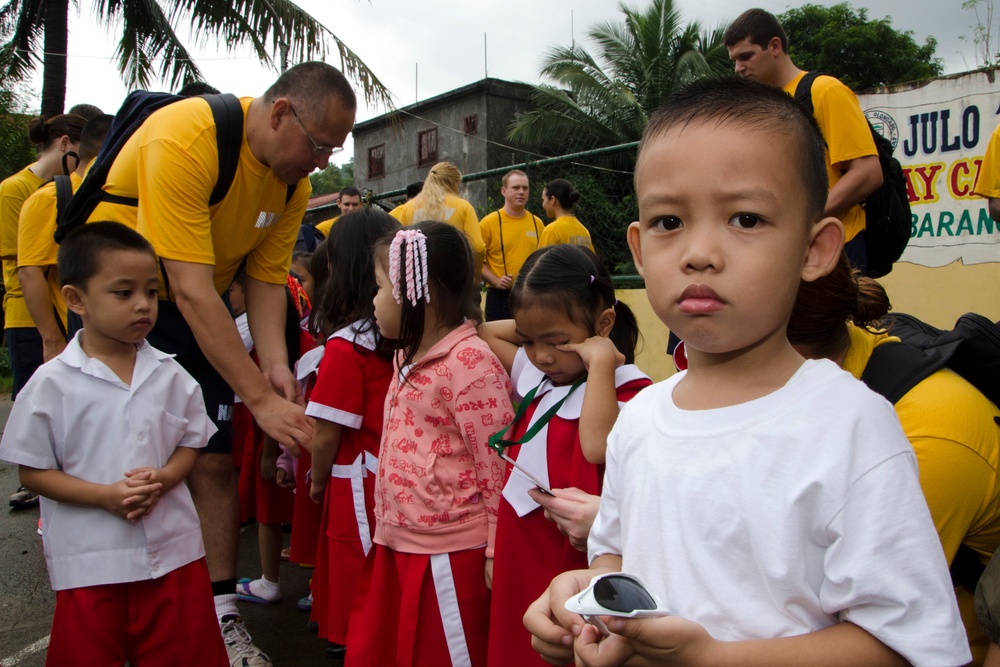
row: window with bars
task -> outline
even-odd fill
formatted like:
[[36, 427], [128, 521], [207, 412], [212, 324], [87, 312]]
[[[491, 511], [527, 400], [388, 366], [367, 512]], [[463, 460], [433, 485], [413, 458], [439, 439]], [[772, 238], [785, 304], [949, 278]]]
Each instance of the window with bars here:
[[368, 179], [373, 179], [385, 177], [385, 144], [368, 148]]
[[478, 130], [478, 114], [474, 114], [464, 118], [464, 131], [466, 135], [473, 134], [477, 134]]
[[433, 128], [418, 133], [418, 166], [424, 166], [433, 164], [438, 161], [437, 128]]

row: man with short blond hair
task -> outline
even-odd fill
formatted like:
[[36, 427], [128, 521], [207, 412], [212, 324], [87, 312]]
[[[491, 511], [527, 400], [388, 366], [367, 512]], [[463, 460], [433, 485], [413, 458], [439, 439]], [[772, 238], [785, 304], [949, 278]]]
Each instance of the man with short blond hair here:
[[487, 321], [512, 318], [508, 303], [510, 290], [522, 265], [530, 254], [537, 249], [544, 224], [538, 217], [525, 209], [529, 194], [529, 180], [524, 171], [512, 170], [503, 176], [501, 190], [505, 203], [502, 208], [486, 215], [480, 222], [480, 230], [486, 249], [486, 256], [483, 267], [483, 278], [487, 283], [486, 308], [485, 317]]

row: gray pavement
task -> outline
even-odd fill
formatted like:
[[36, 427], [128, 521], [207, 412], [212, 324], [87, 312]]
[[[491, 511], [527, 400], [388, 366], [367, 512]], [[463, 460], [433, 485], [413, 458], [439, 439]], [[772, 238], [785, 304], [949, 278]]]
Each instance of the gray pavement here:
[[[0, 667], [43, 667], [55, 597], [50, 588], [44, 562], [41, 539], [36, 532], [38, 509], [7, 510], [5, 499], [18, 487], [16, 467], [0, 462], [0, 497], [4, 502], [4, 508], [0, 508], [0, 572], [4, 578], [0, 590]], [[239, 602], [240, 610], [256, 644], [271, 656], [275, 667], [340, 667], [341, 662], [325, 655], [325, 643], [306, 631], [307, 614], [297, 609], [296, 600], [307, 593], [311, 571], [286, 562], [282, 566], [281, 581], [284, 600], [275, 606]], [[250, 526], [241, 531], [239, 577], [258, 577], [260, 573], [256, 526]], [[10, 402], [0, 396], [0, 428], [5, 423], [10, 410]], [[197, 657], [192, 657], [191, 665], [197, 665]]]

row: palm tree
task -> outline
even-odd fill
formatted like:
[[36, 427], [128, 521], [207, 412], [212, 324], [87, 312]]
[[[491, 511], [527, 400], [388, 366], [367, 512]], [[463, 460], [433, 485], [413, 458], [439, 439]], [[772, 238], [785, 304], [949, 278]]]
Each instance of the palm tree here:
[[693, 21], [684, 26], [672, 0], [653, 0], [644, 12], [628, 7], [623, 1], [618, 6], [625, 19], [622, 23], [607, 22], [593, 26], [587, 35], [597, 46], [597, 58], [580, 45], [554, 47], [545, 55], [541, 75], [556, 82], [534, 86], [532, 99], [535, 109], [520, 116], [509, 128], [509, 139], [528, 145], [556, 147], [563, 153], [637, 141], [650, 114], [674, 88], [701, 77], [722, 75], [731, 69], [727, 51], [722, 42], [723, 26], [713, 31], [702, 31], [699, 22]]
[[[168, 83], [173, 90], [186, 81], [203, 79], [199, 68], [175, 32], [175, 26], [189, 25], [199, 38], [211, 36], [231, 50], [248, 45], [263, 64], [273, 66], [273, 55], [298, 61], [322, 58], [334, 50], [339, 56], [341, 69], [360, 85], [367, 101], [391, 105], [390, 93], [369, 68], [332, 32], [290, 0], [124, 0], [93, 0], [96, 19], [107, 27], [121, 30], [116, 52], [119, 71], [128, 88], [147, 88], [154, 78]], [[0, 10], [0, 33], [11, 38], [0, 47], [0, 82], [23, 79], [39, 65], [38, 48], [43, 47], [42, 115], [62, 113], [65, 96], [69, 0], [9, 0]]]

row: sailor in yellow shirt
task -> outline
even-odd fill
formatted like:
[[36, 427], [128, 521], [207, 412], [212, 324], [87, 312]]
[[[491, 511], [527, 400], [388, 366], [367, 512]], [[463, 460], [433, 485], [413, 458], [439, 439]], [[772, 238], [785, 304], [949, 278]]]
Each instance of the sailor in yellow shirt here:
[[485, 246], [481, 236], [478, 215], [470, 203], [458, 195], [461, 182], [461, 173], [452, 163], [442, 162], [432, 167], [419, 194], [390, 211], [390, 215], [398, 220], [402, 225], [407, 226], [426, 220], [445, 222], [463, 232], [471, 248], [475, 270], [473, 278], [474, 284], [478, 286], [481, 280], [480, 270], [485, 254]]
[[17, 271], [18, 231], [21, 207], [31, 194], [57, 174], [67, 174], [78, 166], [77, 154], [81, 131], [85, 123], [83, 118], [70, 114], [62, 114], [46, 120], [39, 118], [31, 120], [29, 127], [31, 141], [40, 147], [39, 160], [0, 183], [0, 259], [6, 291], [3, 299], [5, 335], [10, 354], [13, 378], [12, 399], [14, 399], [37, 367], [43, 363], [42, 341], [25, 303]]
[[580, 195], [566, 179], [556, 179], [546, 184], [542, 194], [542, 205], [548, 217], [552, 218], [553, 222], [547, 224], [541, 235], [539, 247], [561, 244], [580, 245], [594, 251], [590, 231], [572, 214], [575, 204], [580, 200]]
[[[236, 175], [225, 199], [210, 208], [209, 199], [220, 172], [215, 122], [207, 102], [199, 97], [180, 100], [153, 113], [128, 141], [110, 169], [105, 192], [138, 200], [137, 207], [102, 202], [89, 220], [112, 220], [130, 224], [151, 241], [163, 268], [158, 320], [148, 338], [152, 345], [173, 354], [201, 384], [209, 415], [220, 429], [203, 450], [188, 481], [201, 522], [207, 561], [222, 631], [234, 663], [253, 653], [255, 665], [271, 663], [249, 640], [235, 605], [239, 511], [231, 460], [233, 391], [240, 397], [264, 432], [294, 451], [311, 439], [312, 427], [304, 412], [296, 380], [290, 369], [285, 339], [286, 281], [294, 245], [310, 193], [309, 172], [326, 167], [332, 154], [340, 150], [354, 124], [357, 101], [348, 81], [336, 68], [321, 62], [304, 62], [287, 70], [259, 97], [242, 99], [244, 131]], [[246, 268], [245, 302], [260, 367], [250, 359], [223, 297], [241, 266]]]
[[[948, 562], [952, 563], [961, 545], [970, 549], [984, 562], [1000, 547], [1000, 429], [994, 420], [1000, 417], [1000, 410], [971, 384], [952, 371], [944, 368], [920, 381], [894, 404], [895, 411], [916, 455], [921, 485]], [[890, 333], [867, 330], [888, 312], [889, 300], [880, 284], [869, 278], [855, 278], [845, 257], [830, 275], [811, 283], [802, 284], [788, 329], [788, 338], [804, 356], [814, 358], [826, 357], [838, 363], [859, 380], [877, 346], [899, 340]], [[987, 642], [980, 631], [974, 613], [972, 591], [958, 585], [956, 592], [976, 664], [982, 664]]]
[[361, 209], [362, 205], [362, 201], [361, 192], [356, 188], [352, 186], [346, 186], [339, 192], [338, 205], [340, 212], [338, 216], [316, 224], [316, 229], [322, 233], [324, 237], [328, 236], [331, 228], [345, 214]]
[[973, 193], [977, 195], [988, 199], [988, 213], [993, 220], [1000, 221], [1000, 137], [1000, 124], [994, 130], [990, 138], [986, 152], [979, 168]]
[[[18, 273], [27, 307], [42, 339], [44, 362], [60, 354], [67, 344], [67, 307], [62, 293], [57, 265], [58, 245], [54, 239], [57, 223], [57, 183], [50, 182], [33, 193], [22, 206], [18, 231]], [[81, 134], [79, 149], [80, 161], [76, 170], [69, 176], [72, 192], [77, 190], [88, 168], [100, 149], [113, 117], [109, 115], [99, 115], [87, 122]]]
[[[865, 215], [861, 205], [865, 198], [882, 185], [882, 172], [871, 131], [854, 93], [834, 77], [820, 76], [813, 83], [811, 90], [813, 113], [827, 145], [827, 171], [830, 188], [824, 215], [840, 218], [845, 228], [846, 252], [853, 265], [863, 273], [867, 270], [867, 248], [864, 241]], [[761, 9], [749, 9], [729, 25], [723, 38], [738, 75], [782, 89], [794, 97], [797, 84], [807, 74], [795, 65], [788, 55], [788, 39], [781, 25], [773, 15]]]
[[483, 269], [483, 277], [487, 284], [485, 320], [490, 321], [512, 318], [508, 302], [510, 289], [527, 257], [538, 248], [544, 225], [539, 218], [526, 210], [529, 191], [529, 179], [523, 171], [513, 170], [503, 176], [501, 190], [505, 203], [502, 209], [492, 212], [483, 217], [479, 225], [486, 251], [486, 257]]

